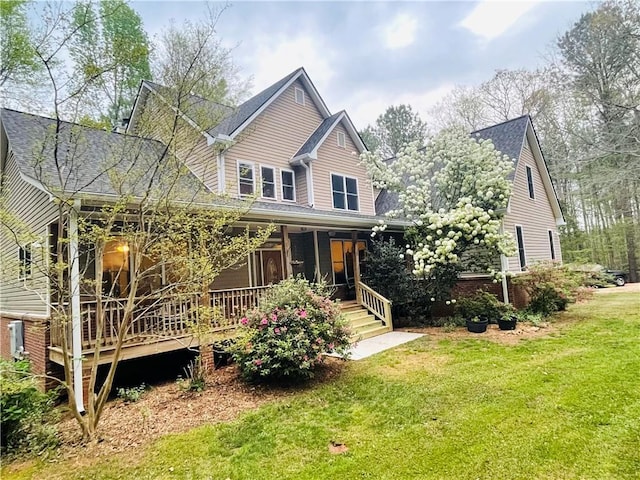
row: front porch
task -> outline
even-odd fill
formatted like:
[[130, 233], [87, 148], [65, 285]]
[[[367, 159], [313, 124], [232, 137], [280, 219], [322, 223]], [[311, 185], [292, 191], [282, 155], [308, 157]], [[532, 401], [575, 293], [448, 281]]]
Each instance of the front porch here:
[[[168, 296], [142, 303], [133, 314], [133, 322], [124, 337], [120, 359], [124, 360], [189, 348], [199, 348], [199, 338], [191, 332], [191, 327], [199, 322], [197, 317], [202, 300], [198, 295], [184, 296]], [[103, 321], [98, 341], [97, 306], [97, 301], [81, 301], [82, 355], [85, 360], [92, 360], [99, 340], [100, 345], [99, 364], [109, 363], [112, 359], [117, 346], [125, 299], [110, 299], [102, 302]], [[353, 331], [352, 338], [354, 342], [393, 330], [390, 302], [361, 282], [356, 282], [356, 300], [346, 301], [341, 304]], [[209, 292], [209, 306], [218, 308], [222, 318], [210, 326], [213, 333], [222, 337], [232, 336], [246, 310], [257, 306], [260, 298], [271, 286], [261, 286], [213, 291]], [[63, 336], [66, 330], [66, 343], [71, 346], [72, 338], [71, 330], [52, 320], [50, 327], [50, 338], [49, 357], [55, 363], [63, 365]]]

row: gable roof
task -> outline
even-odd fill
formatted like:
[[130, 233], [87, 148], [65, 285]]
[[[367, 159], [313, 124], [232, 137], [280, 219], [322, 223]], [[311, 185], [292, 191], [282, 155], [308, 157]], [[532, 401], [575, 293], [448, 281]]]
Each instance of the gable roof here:
[[[557, 224], [564, 225], [564, 219], [555, 189], [552, 183], [550, 175], [540, 147], [540, 143], [532, 123], [530, 116], [527, 114], [520, 117], [513, 119], [472, 132], [470, 136], [492, 141], [495, 149], [510, 157], [514, 162], [514, 168], [508, 176], [508, 180], [513, 181], [525, 142], [528, 140], [539, 171]], [[399, 207], [399, 201], [397, 193], [386, 190], [382, 190], [377, 197], [375, 202], [376, 214], [381, 215]]]
[[360, 153], [367, 149], [346, 111], [343, 110], [324, 119], [314, 132], [308, 138], [291, 160], [291, 162], [307, 159], [317, 159], [317, 152], [319, 148], [333, 130], [339, 123], [343, 123], [350, 137], [358, 149]]
[[515, 167], [508, 177], [510, 181], [513, 180], [524, 142], [527, 129], [530, 123], [530, 118], [528, 114], [523, 116], [494, 125], [471, 133], [472, 137], [478, 137], [487, 140], [491, 140], [497, 150], [506, 155], [511, 159], [515, 160]]
[[[158, 141], [84, 126], [64, 121], [60, 121], [60, 130], [56, 140], [56, 120], [45, 117], [3, 108], [0, 117], [2, 127], [6, 133], [10, 150], [23, 179], [48, 193], [61, 192], [76, 194], [107, 196], [120, 196], [113, 184], [114, 175], [119, 176], [127, 193], [135, 194], [144, 193], [149, 181], [153, 179], [158, 184], [175, 179], [175, 175], [168, 176], [170, 163], [165, 155], [165, 146]], [[177, 185], [193, 191], [201, 183], [193, 174], [182, 172]], [[156, 173], [155, 168], [161, 161], [163, 166]], [[57, 148], [57, 160], [53, 151]]]

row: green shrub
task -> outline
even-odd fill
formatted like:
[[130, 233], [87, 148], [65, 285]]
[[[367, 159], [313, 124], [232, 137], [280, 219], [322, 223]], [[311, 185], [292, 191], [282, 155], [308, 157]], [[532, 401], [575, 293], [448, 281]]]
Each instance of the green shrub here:
[[465, 319], [470, 319], [476, 317], [488, 319], [490, 321], [496, 321], [500, 318], [513, 312], [514, 310], [512, 306], [504, 303], [499, 300], [496, 295], [486, 291], [478, 290], [473, 295], [461, 297], [457, 300], [455, 308], [456, 314]]
[[117, 397], [124, 401], [134, 403], [138, 401], [143, 395], [146, 391], [147, 387], [144, 383], [140, 385], [132, 387], [120, 388], [117, 389]]
[[391, 301], [395, 314], [401, 306], [413, 301], [415, 286], [415, 280], [406, 264], [405, 257], [405, 248], [396, 245], [394, 239], [384, 240], [380, 238], [374, 240], [371, 244], [371, 250], [366, 251], [366, 270], [362, 276], [364, 283]]
[[547, 316], [555, 312], [565, 310], [568, 304], [575, 301], [580, 296], [584, 296], [583, 281], [581, 274], [567, 267], [550, 262], [542, 262], [530, 266], [527, 272], [514, 278], [514, 283], [524, 287], [530, 297], [530, 302], [527, 308], [530, 312]]
[[307, 379], [313, 376], [315, 367], [323, 361], [323, 354], [333, 352], [345, 355], [349, 347], [349, 329], [338, 304], [330, 299], [330, 291], [325, 284], [312, 284], [301, 278], [283, 280], [269, 291], [261, 300], [258, 308], [248, 311], [241, 321], [243, 327], [242, 332], [233, 350], [233, 356], [245, 378], [251, 381], [275, 381], [286, 380], [295, 381]]
[[0, 360], [0, 389], [1, 445], [3, 450], [10, 454], [37, 453], [58, 445], [55, 427], [50, 423], [53, 415], [53, 403], [55, 392], [48, 394], [41, 392], [38, 388], [36, 380], [30, 371], [30, 363], [26, 360], [15, 362]]

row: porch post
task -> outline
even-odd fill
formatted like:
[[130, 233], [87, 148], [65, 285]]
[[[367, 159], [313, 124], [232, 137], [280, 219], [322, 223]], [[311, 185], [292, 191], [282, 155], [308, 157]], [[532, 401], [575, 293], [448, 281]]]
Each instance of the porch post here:
[[282, 239], [284, 254], [285, 269], [286, 277], [288, 278], [293, 276], [291, 250], [291, 244], [288, 232], [288, 226], [282, 224], [281, 229]]
[[314, 250], [315, 264], [315, 282], [321, 282], [320, 261], [319, 253], [318, 238], [318, 232], [314, 228], [313, 233]]
[[360, 305], [362, 302], [362, 295], [360, 287], [360, 272], [359, 257], [359, 253], [357, 249], [357, 231], [352, 231], [352, 250], [354, 274], [354, 280], [356, 295], [356, 300]]
[[82, 328], [80, 310], [80, 284], [79, 261], [78, 218], [78, 213], [80, 209], [80, 200], [76, 200], [69, 211], [69, 226], [70, 278], [70, 296], [72, 323], [72, 349], [73, 371], [73, 381], [75, 400], [79, 412], [84, 412], [82, 357]]

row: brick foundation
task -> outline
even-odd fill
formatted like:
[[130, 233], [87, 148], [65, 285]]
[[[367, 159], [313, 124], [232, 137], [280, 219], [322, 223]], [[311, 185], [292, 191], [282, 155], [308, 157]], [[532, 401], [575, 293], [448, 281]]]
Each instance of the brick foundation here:
[[[9, 333], [9, 323], [15, 320], [19, 320], [23, 321], [24, 329], [24, 339], [25, 357], [29, 359], [31, 363], [32, 372], [37, 375], [47, 375], [62, 378], [63, 372], [62, 367], [50, 361], [48, 353], [48, 346], [50, 341], [49, 334], [49, 323], [47, 319], [27, 314], [11, 314], [3, 313], [0, 317], [0, 356], [4, 359], [11, 360]], [[42, 388], [47, 390], [53, 388], [59, 384], [55, 380], [43, 378], [41, 382]]]
[[213, 347], [210, 345], [200, 346], [200, 356], [203, 368], [207, 374], [213, 371], [215, 367]]

